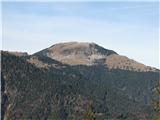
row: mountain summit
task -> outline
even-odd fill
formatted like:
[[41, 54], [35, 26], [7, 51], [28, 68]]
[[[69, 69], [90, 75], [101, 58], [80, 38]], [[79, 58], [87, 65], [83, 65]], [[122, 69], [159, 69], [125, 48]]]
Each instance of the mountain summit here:
[[64, 43], [59, 43], [52, 46], [34, 54], [34, 56], [43, 56], [48, 57], [52, 59], [56, 60], [65, 64], [74, 65], [99, 65], [97, 64], [105, 65], [110, 69], [119, 69], [135, 71], [147, 72], [148, 71], [156, 71], [156, 69], [151, 67], [146, 66], [133, 60], [128, 58], [128, 57], [117, 54], [116, 52], [112, 50], [106, 49], [94, 43], [80, 42], [68, 42]]
[[52, 46], [37, 53], [36, 54], [36, 55], [47, 56], [51, 58], [62, 62], [67, 64], [78, 65], [78, 64], [85, 65], [93, 65], [96, 61], [97, 60], [101, 60], [108, 56], [113, 54], [117, 54], [117, 53], [111, 50], [106, 49], [97, 45], [98, 44], [93, 43], [75, 42], [70, 42], [66, 43], [62, 43], [56, 44]]

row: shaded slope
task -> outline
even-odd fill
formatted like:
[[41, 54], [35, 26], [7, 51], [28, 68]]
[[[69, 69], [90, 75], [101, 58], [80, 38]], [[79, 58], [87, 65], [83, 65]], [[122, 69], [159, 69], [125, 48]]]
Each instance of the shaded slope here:
[[[82, 84], [80, 80], [81, 80], [80, 76], [76, 75], [77, 73], [74, 72], [71, 74], [67, 74], [67, 71], [65, 71], [67, 75], [62, 75], [63, 71], [61, 69], [57, 69], [53, 68], [49, 70], [45, 69], [40, 69], [31, 64], [27, 62], [23, 59], [19, 57], [14, 56], [5, 52], [2, 52], [2, 72], [4, 76], [5, 82], [5, 89], [6, 93], [9, 98], [9, 104], [7, 109], [5, 112], [5, 118], [14, 120], [21, 119], [45, 119], [49, 118], [52, 114], [51, 109], [57, 100], [54, 101], [54, 97], [60, 97], [60, 98], [64, 96], [63, 94], [67, 94], [69, 91], [67, 87], [72, 83], [76, 85], [74, 86], [73, 87], [73, 92], [77, 91], [81, 87], [77, 87], [77, 85]], [[58, 118], [64, 117], [65, 111], [60, 111], [63, 110], [63, 104], [59, 104], [58, 108], [54, 110], [59, 109], [57, 114], [61, 114], [57, 116], [59, 117]], [[75, 74], [75, 75], [74, 78], [72, 74]], [[68, 84], [65, 82], [68, 81]], [[52, 119], [55, 117], [51, 117]], [[80, 86], [83, 87], [83, 85]]]
[[[139, 119], [144, 117], [149, 120], [150, 120], [153, 113], [151, 105], [151, 99], [153, 94], [153, 90], [159, 78], [159, 73], [155, 72], [136, 72], [117, 69], [115, 71], [114, 69], [110, 70], [107, 66], [103, 65], [84, 66], [80, 65], [72, 66], [66, 65], [44, 56], [35, 56], [21, 57], [15, 56], [6, 52], [2, 52], [2, 72], [5, 83], [5, 87], [6, 94], [8, 98], [8, 104], [7, 109], [5, 112], [5, 117], [12, 120], [21, 119], [64, 119], [72, 120], [78, 119], [82, 119], [86, 110], [86, 105], [89, 101], [93, 101], [94, 110], [96, 114], [97, 119]], [[31, 62], [31, 59], [35, 59], [41, 62]], [[48, 67], [41, 67], [45, 64]]]

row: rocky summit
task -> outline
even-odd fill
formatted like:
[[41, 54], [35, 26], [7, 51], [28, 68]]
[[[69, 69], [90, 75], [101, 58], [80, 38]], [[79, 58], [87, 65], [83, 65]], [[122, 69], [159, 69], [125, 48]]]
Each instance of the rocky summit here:
[[56, 44], [50, 47], [35, 54], [36, 55], [46, 56], [57, 60], [67, 64], [76, 65], [80, 64], [83, 65], [91, 65], [95, 64], [96, 60], [100, 60], [105, 58], [105, 57], [113, 54], [117, 54], [117, 53], [111, 50], [108, 50], [97, 45], [93, 43], [82, 43], [74, 42], [70, 42], [68, 43], [64, 43]]
[[149, 120], [153, 119], [156, 113], [153, 106], [153, 102], [157, 99], [155, 90], [160, 79], [159, 78], [160, 70], [143, 64], [129, 58], [121, 55], [112, 50], [106, 49], [94, 43], [69, 42], [67, 43], [59, 43], [31, 55], [19, 52], [1, 51], [1, 111], [2, 120], [95, 120]]
[[94, 43], [76, 42], [70, 42], [66, 43], [62, 43], [56, 44], [50, 47], [39, 52], [34, 54], [36, 56], [43, 56], [48, 57], [55, 60], [59, 61], [65, 64], [74, 65], [95, 65], [100, 64], [105, 65], [110, 69], [119, 69], [135, 71], [155, 71], [158, 69], [150, 67], [149, 67], [137, 62], [133, 60], [128, 58], [128, 57], [117, 54], [115, 51], [106, 49]]

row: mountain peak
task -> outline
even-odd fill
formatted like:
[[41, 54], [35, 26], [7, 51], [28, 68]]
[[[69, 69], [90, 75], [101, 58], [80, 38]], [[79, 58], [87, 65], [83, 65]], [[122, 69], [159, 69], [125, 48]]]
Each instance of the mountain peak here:
[[63, 63], [74, 65], [82, 64], [83, 65], [91, 65], [95, 63], [98, 60], [106, 58], [106, 56], [112, 55], [113, 54], [117, 54], [117, 53], [111, 50], [106, 49], [94, 43], [82, 42], [68, 42], [64, 43], [60, 43], [53, 45], [50, 47], [39, 52], [33, 55], [46, 56], [53, 59], [57, 60]]
[[128, 58], [129, 57], [123, 56], [118, 54], [112, 50], [106, 49], [94, 43], [82, 42], [67, 42], [65, 43], [59, 43], [54, 45], [39, 52], [34, 54], [33, 57], [34, 55], [39, 56], [48, 57], [52, 59], [56, 60], [62, 63], [72, 65], [99, 65], [97, 64], [105, 65], [110, 69], [120, 69], [134, 71], [144, 72], [153, 71], [157, 71], [157, 69], [155, 68], [153, 68], [137, 62], [133, 60]]
[[74, 55], [72, 54], [77, 55], [82, 55], [89, 56], [94, 54], [109, 55], [113, 54], [117, 54], [117, 53], [111, 50], [109, 50], [97, 45], [98, 44], [93, 43], [83, 42], [68, 42], [64, 43], [59, 43], [52, 46], [47, 49], [51, 52], [53, 51], [60, 54], [67, 55], [72, 55], [70, 54]]

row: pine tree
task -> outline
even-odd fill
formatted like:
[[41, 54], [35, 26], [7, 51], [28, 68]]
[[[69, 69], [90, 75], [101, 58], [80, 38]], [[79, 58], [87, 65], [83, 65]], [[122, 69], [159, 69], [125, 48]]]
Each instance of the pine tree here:
[[87, 109], [84, 116], [84, 120], [95, 120], [96, 116], [95, 118], [95, 113], [93, 111], [93, 103], [91, 102], [90, 101], [87, 107]]
[[154, 103], [154, 109], [156, 113], [156, 115], [154, 119], [155, 120], [160, 120], [160, 84], [159, 84], [156, 89], [156, 93], [157, 99]]

